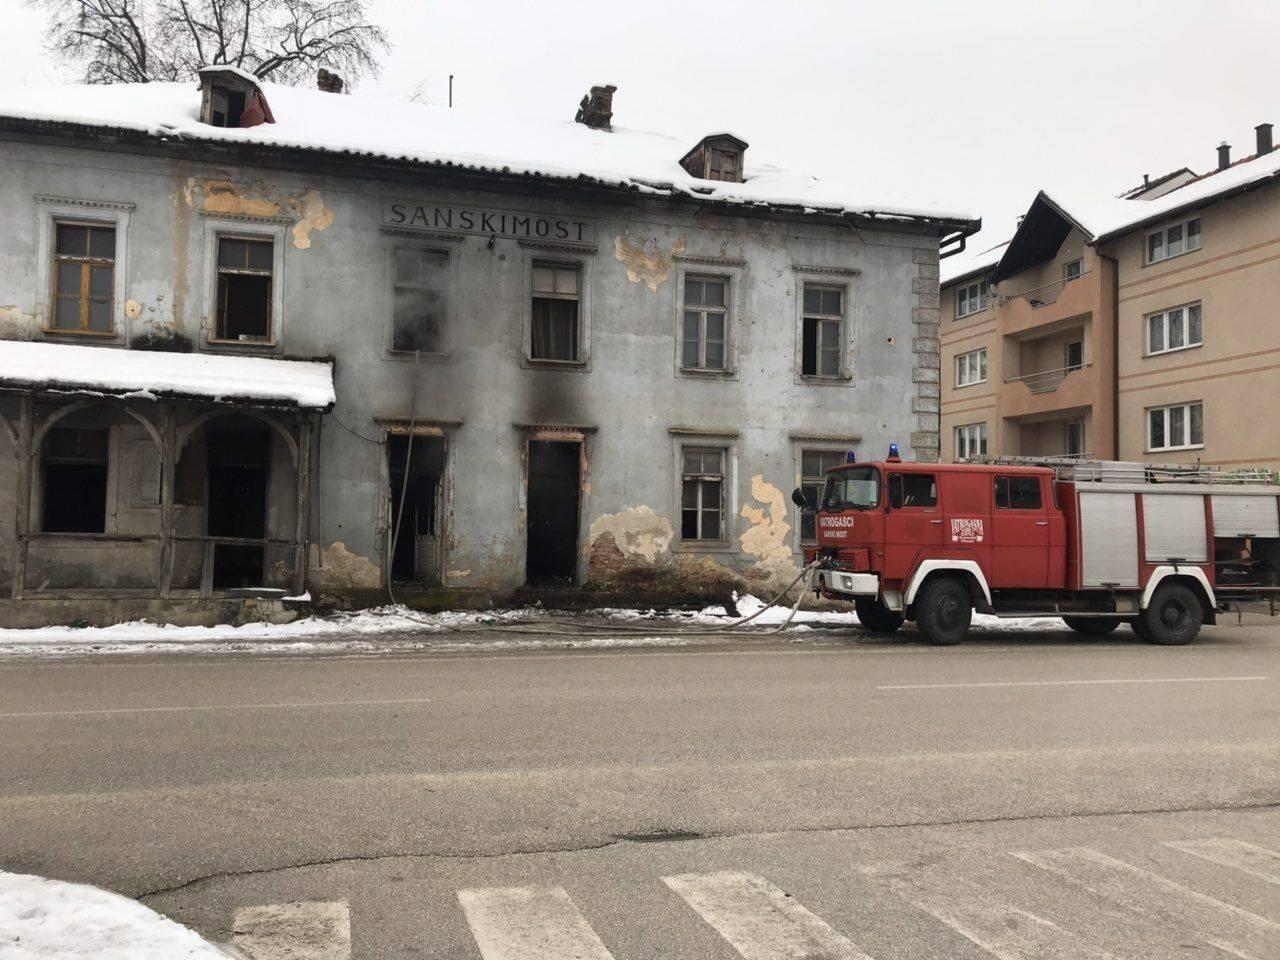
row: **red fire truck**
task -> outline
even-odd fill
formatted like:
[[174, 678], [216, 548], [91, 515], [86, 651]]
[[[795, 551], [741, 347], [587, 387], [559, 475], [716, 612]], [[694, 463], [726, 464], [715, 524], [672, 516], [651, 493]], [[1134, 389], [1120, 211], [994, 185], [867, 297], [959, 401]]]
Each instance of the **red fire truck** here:
[[1223, 473], [1195, 466], [1056, 459], [996, 458], [961, 464], [902, 463], [894, 445], [886, 462], [848, 463], [829, 470], [818, 501], [798, 488], [792, 498], [803, 509], [816, 512], [817, 542], [805, 559], [816, 563], [814, 589], [828, 599], [851, 600], [864, 627], [889, 634], [910, 619], [933, 644], [955, 644], [965, 637], [974, 610], [1002, 617], [1057, 616], [1078, 633], [1104, 635], [1126, 622], [1141, 639], [1160, 644], [1188, 644], [1217, 614], [1247, 602], [1265, 601], [1274, 615], [1280, 593], [1280, 487], [1266, 470]]

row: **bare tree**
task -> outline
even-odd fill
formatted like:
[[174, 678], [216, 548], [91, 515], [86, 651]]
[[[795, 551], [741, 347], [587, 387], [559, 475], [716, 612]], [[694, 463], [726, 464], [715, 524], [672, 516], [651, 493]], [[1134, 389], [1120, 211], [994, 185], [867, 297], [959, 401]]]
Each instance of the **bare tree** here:
[[366, 20], [363, 0], [102, 0], [28, 0], [34, 6], [50, 10], [51, 19], [46, 38], [51, 48], [68, 59], [84, 64], [86, 83], [171, 81], [191, 78], [200, 67], [212, 64], [234, 64], [260, 77], [286, 83], [298, 82], [320, 64], [340, 71], [351, 79], [377, 71], [376, 55], [389, 47], [384, 30]]

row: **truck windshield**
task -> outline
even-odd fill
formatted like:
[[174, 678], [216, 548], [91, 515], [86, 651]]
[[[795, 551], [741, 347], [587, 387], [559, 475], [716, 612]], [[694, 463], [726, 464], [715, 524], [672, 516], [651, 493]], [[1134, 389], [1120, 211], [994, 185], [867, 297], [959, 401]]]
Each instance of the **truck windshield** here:
[[879, 506], [881, 485], [879, 472], [874, 467], [864, 467], [838, 470], [828, 474], [820, 508], [824, 511], [863, 510], [875, 509]]

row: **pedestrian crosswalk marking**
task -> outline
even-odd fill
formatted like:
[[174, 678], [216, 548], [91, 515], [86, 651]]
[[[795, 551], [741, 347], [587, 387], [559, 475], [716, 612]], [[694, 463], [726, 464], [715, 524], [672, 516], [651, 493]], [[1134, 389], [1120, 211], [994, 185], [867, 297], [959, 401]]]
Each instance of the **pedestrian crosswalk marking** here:
[[988, 896], [970, 882], [953, 876], [942, 880], [920, 877], [907, 881], [893, 878], [887, 882], [896, 894], [1001, 960], [1116, 960], [1113, 954], [1091, 945], [1049, 920], [1030, 912]]
[[663, 876], [662, 881], [682, 898], [746, 960], [800, 960], [819, 956], [825, 960], [872, 960], [851, 942], [781, 890], [753, 874], [733, 872]]
[[595, 933], [565, 890], [559, 887], [519, 887], [467, 889], [458, 891], [458, 898], [484, 960], [613, 960], [612, 955]]
[[351, 931], [349, 906], [346, 901], [331, 902], [290, 902], [247, 907], [237, 910], [233, 921], [231, 945], [249, 960], [351, 960]]
[[1055, 850], [1012, 853], [1014, 857], [1062, 877], [1137, 913], [1151, 916], [1171, 925], [1187, 925], [1204, 942], [1242, 960], [1271, 960], [1280, 955], [1280, 924], [1190, 889], [1160, 876], [1088, 848], [1067, 848]]
[[1206, 839], [1166, 842], [1166, 846], [1213, 863], [1233, 868], [1276, 885], [1280, 885], [1280, 853], [1235, 839]]

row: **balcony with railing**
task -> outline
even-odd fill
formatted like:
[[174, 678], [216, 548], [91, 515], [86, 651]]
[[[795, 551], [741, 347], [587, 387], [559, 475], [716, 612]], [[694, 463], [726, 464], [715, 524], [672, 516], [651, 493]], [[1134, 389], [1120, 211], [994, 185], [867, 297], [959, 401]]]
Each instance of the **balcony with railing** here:
[[1056, 281], [1023, 291], [1010, 293], [1001, 292], [999, 300], [1001, 332], [1008, 335], [1073, 318], [1091, 315], [1100, 309], [1102, 290], [1099, 272], [1088, 271], [1075, 277]]
[[1088, 362], [1054, 369], [1043, 370], [1017, 376], [1005, 378], [1000, 400], [1001, 416], [1015, 418], [1046, 414], [1082, 407], [1092, 407], [1096, 401], [1099, 386], [1097, 374], [1092, 363]]

